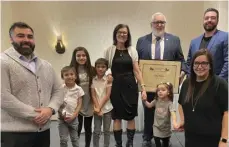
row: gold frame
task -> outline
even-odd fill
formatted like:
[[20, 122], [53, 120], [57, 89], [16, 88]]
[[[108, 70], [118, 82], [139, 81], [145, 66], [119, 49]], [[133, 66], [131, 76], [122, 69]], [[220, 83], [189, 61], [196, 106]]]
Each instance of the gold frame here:
[[157, 60], [140, 60], [139, 63], [140, 69], [142, 73], [143, 79], [145, 86], [146, 91], [149, 92], [155, 92], [157, 84], [161, 83], [162, 82], [169, 82], [173, 84], [173, 92], [176, 93], [174, 94], [179, 93], [179, 80], [181, 69], [181, 62], [177, 61], [173, 61]]

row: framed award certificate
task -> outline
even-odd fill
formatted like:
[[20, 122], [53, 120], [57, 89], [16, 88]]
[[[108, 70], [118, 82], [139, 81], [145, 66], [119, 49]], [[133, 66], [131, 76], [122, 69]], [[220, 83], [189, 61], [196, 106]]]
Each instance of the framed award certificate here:
[[155, 92], [156, 90], [157, 85], [163, 82], [169, 82], [173, 84], [173, 91], [174, 93], [178, 93], [179, 91], [179, 78], [181, 70], [181, 62], [177, 61], [172, 61], [154, 60], [140, 60], [139, 63], [140, 69], [142, 73], [143, 79], [145, 86], [146, 91], [149, 92]]

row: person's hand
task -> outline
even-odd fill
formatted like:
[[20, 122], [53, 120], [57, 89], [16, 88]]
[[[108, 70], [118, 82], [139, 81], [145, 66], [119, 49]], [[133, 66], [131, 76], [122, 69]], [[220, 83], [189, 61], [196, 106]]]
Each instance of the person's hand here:
[[64, 117], [64, 121], [68, 123], [72, 122], [78, 115], [79, 114], [74, 114], [71, 116], [66, 116]]
[[185, 76], [185, 72], [183, 71], [181, 71], [181, 73], [179, 77], [179, 86], [183, 81]]
[[42, 107], [44, 108], [39, 108], [35, 109], [35, 112], [41, 113], [32, 120], [36, 123], [36, 124], [41, 125], [45, 124], [50, 118], [52, 116], [52, 112], [51, 108], [47, 107]]
[[100, 108], [94, 106], [94, 111], [95, 113], [99, 113], [100, 112]]
[[103, 116], [103, 112], [101, 111], [98, 113], [96, 114], [99, 116]]
[[180, 128], [180, 125], [176, 122], [173, 123], [173, 127], [176, 131], [177, 130]]
[[228, 147], [228, 143], [225, 143], [221, 141], [220, 140], [219, 145], [218, 147]]
[[145, 90], [143, 90], [141, 94], [142, 100], [145, 101], [147, 100], [147, 95]]
[[184, 131], [184, 121], [181, 121], [178, 128], [176, 130], [180, 132]]
[[113, 81], [113, 79], [112, 74], [108, 74], [107, 77], [107, 79], [108, 83], [112, 83]]

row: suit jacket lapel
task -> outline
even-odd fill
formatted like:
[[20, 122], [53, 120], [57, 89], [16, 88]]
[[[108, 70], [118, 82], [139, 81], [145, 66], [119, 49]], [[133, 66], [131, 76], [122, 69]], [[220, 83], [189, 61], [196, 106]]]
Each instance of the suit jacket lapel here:
[[168, 49], [169, 45], [169, 38], [166, 32], [164, 35], [164, 50], [163, 59], [167, 59], [168, 57], [168, 51], [169, 47]]
[[199, 50], [200, 48], [201, 42], [203, 38], [204, 34], [202, 34], [197, 40], [196, 45], [197, 43], [197, 48], [194, 50]]
[[152, 33], [150, 33], [149, 35], [148, 33], [147, 39], [149, 43], [147, 46], [148, 53], [149, 59], [152, 59], [152, 51], [151, 47], [152, 43]]

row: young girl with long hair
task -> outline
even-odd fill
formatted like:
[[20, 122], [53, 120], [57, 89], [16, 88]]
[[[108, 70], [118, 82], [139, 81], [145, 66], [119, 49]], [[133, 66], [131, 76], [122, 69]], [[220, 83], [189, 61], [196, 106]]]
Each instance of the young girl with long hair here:
[[163, 142], [163, 147], [169, 147], [169, 141], [172, 133], [171, 130], [171, 116], [172, 118], [172, 123], [174, 128], [178, 130], [179, 126], [176, 120], [176, 116], [174, 107], [173, 106], [173, 86], [171, 83], [167, 82], [168, 83], [161, 83], [157, 85], [156, 94], [156, 95], [155, 99], [151, 102], [145, 101], [145, 103], [146, 107], [150, 108], [155, 107], [155, 111], [153, 129], [154, 138], [156, 146], [156, 147], [160, 147], [162, 146], [161, 141]]
[[88, 51], [83, 47], [78, 47], [73, 51], [72, 58], [70, 65], [71, 66], [75, 67], [76, 70], [78, 74], [77, 73], [76, 84], [83, 88], [85, 94], [83, 97], [82, 102], [82, 106], [80, 112], [78, 116], [79, 124], [78, 133], [78, 135], [79, 137], [82, 129], [83, 120], [84, 121], [85, 137], [85, 147], [90, 147], [91, 138], [92, 134], [92, 129], [93, 109], [93, 105], [91, 96], [90, 91], [90, 89], [93, 77], [95, 75], [95, 71], [93, 66], [91, 64], [90, 57]]

